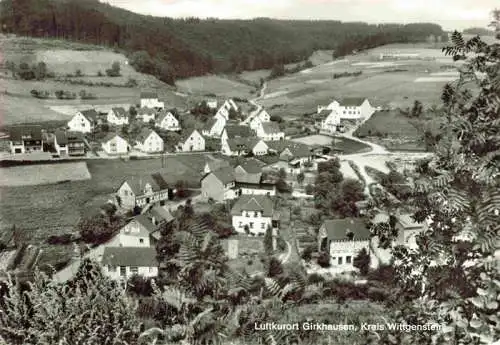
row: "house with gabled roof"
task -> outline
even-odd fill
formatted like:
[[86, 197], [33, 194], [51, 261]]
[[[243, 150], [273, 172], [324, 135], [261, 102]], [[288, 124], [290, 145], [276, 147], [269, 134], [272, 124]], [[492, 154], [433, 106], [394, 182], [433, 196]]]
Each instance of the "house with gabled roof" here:
[[144, 277], [154, 277], [158, 275], [158, 263], [156, 249], [153, 247], [105, 247], [104, 250], [101, 262], [104, 274], [115, 280], [127, 280], [134, 275], [138, 275]]
[[189, 131], [185, 131], [181, 134], [180, 139], [176, 147], [176, 152], [188, 152], [201, 151], [205, 151], [205, 138], [195, 129]]
[[267, 168], [279, 170], [279, 169], [284, 168], [289, 174], [297, 174], [304, 170], [306, 164], [312, 160], [313, 154], [310, 146], [302, 143], [295, 142], [288, 140], [283, 140], [279, 141], [271, 141], [266, 143], [269, 148], [269, 152], [279, 155], [279, 160], [269, 165]]
[[260, 234], [264, 234], [268, 228], [276, 228], [276, 222], [278, 219], [278, 213], [275, 214], [274, 203], [271, 197], [266, 195], [242, 195], [237, 200], [231, 209], [232, 223], [235, 230], [239, 233]]
[[155, 124], [156, 128], [157, 127], [167, 131], [178, 131], [181, 129], [180, 124], [177, 118], [170, 112], [165, 111], [161, 111], [158, 115]]
[[70, 131], [85, 133], [91, 133], [95, 128], [99, 121], [99, 115], [95, 109], [89, 109], [77, 111], [73, 118], [69, 121], [67, 125]]
[[[397, 236], [394, 240], [394, 245], [402, 245], [406, 246], [410, 248], [417, 248], [417, 239], [418, 235], [424, 232], [428, 229], [428, 221], [420, 222], [416, 221], [411, 214], [405, 213], [396, 212], [394, 216], [395, 224], [395, 228], [397, 231]], [[379, 213], [370, 221], [374, 224], [381, 223], [385, 223], [389, 224], [391, 216], [386, 213]]]
[[107, 117], [107, 122], [114, 125], [124, 125], [129, 123], [129, 114], [127, 110], [125, 108], [121, 107], [114, 107], [108, 112]]
[[276, 122], [270, 121], [268, 122], [260, 122], [256, 130], [257, 136], [262, 139], [266, 141], [273, 141], [282, 140], [285, 138], [285, 134], [280, 128], [278, 123]]
[[337, 100], [333, 100], [328, 106], [324, 107], [318, 107], [318, 114], [324, 109], [331, 110], [335, 110], [340, 118], [341, 119], [352, 119], [356, 120], [365, 118], [370, 116], [374, 113], [376, 109], [372, 106], [367, 98], [361, 97], [351, 97], [347, 98], [342, 98]]
[[251, 138], [241, 138], [229, 139], [223, 142], [221, 149], [223, 155], [230, 156], [243, 156], [247, 155], [251, 153], [255, 156], [260, 156], [268, 154], [268, 146], [262, 139], [250, 137]]
[[54, 135], [54, 146], [59, 155], [62, 156], [68, 155], [69, 156], [80, 156], [85, 155], [85, 145], [82, 134], [77, 132], [68, 132], [60, 130], [57, 130]]
[[263, 107], [259, 107], [259, 108], [250, 114], [242, 123], [242, 124], [250, 127], [253, 131], [257, 131], [261, 123], [271, 121], [270, 118], [271, 118], [269, 114]]
[[228, 120], [221, 116], [214, 116], [214, 117], [208, 120], [205, 124], [202, 130], [203, 135], [209, 137], [217, 138], [221, 136], [224, 128], [226, 125], [227, 121]]
[[232, 167], [223, 167], [217, 170], [210, 172], [201, 178], [201, 184], [202, 196], [205, 198], [212, 199], [215, 201], [219, 202], [230, 199], [235, 199], [236, 193], [234, 189], [235, 185], [234, 171]]
[[358, 218], [345, 218], [343, 219], [332, 219], [324, 221], [320, 228], [317, 236], [318, 246], [318, 251], [322, 252], [326, 252], [330, 255], [331, 269], [337, 273], [357, 270], [353, 265], [354, 259], [363, 248], [371, 255], [370, 242], [371, 236], [370, 227], [366, 220]]
[[214, 157], [211, 155], [206, 155], [205, 158], [205, 164], [202, 175], [205, 175], [209, 173], [224, 167], [230, 167], [230, 165], [229, 161], [223, 159], [219, 159]]
[[147, 153], [156, 153], [164, 151], [164, 142], [162, 138], [153, 130], [148, 128], [143, 128], [139, 134], [136, 138], [135, 148], [141, 151]]
[[156, 231], [157, 227], [144, 213], [135, 217], [128, 223], [120, 229], [120, 231], [117, 237], [117, 245], [123, 247], [150, 247], [151, 245], [150, 235]]
[[145, 123], [148, 123], [153, 120], [154, 121], [156, 117], [157, 112], [158, 111], [152, 108], [143, 107], [138, 109], [137, 110], [137, 119], [138, 119]]
[[169, 185], [164, 177], [159, 173], [155, 173], [144, 177], [132, 178], [127, 180], [122, 183], [116, 193], [117, 203], [122, 207], [128, 209], [132, 209], [136, 206], [145, 207], [146, 205], [158, 203], [161, 205], [167, 200], [173, 198], [175, 193], [175, 189]]
[[165, 107], [164, 102], [160, 102], [158, 98], [158, 94], [155, 92], [141, 92], [140, 97], [140, 107], [143, 108], [143, 107], [155, 109], [164, 109]]
[[227, 123], [222, 132], [221, 137], [221, 141], [224, 141], [229, 139], [242, 138], [254, 137], [255, 135], [251, 129], [247, 126], [235, 124], [231, 124]]
[[129, 150], [130, 150], [128, 142], [123, 138], [116, 133], [109, 133], [102, 139], [102, 143], [101, 145], [102, 149], [106, 154], [111, 155], [123, 155], [128, 154]]
[[42, 127], [38, 125], [18, 125], [10, 127], [9, 131], [10, 141], [9, 139], [10, 152], [13, 154], [19, 154], [35, 152], [43, 152], [43, 144]]
[[323, 109], [316, 115], [317, 125], [322, 133], [329, 134], [336, 133], [338, 129], [341, 124], [341, 119], [340, 115], [337, 110]]

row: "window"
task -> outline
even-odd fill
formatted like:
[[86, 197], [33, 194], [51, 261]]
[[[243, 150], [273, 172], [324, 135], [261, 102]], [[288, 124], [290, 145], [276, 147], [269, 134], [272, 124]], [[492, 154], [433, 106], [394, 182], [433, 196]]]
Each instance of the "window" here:
[[[258, 217], [259, 215], [260, 214], [256, 211], [255, 213], [254, 211], [254, 217]], [[252, 193], [253, 195], [253, 190]]]
[[126, 275], [126, 267], [124, 266], [120, 266], [120, 275], [121, 277], [125, 277]]
[[153, 272], [153, 268], [155, 267], [149, 267], [149, 271], [150, 273]]
[[249, 223], [249, 228], [252, 229], [253, 229], [253, 227], [254, 223], [252, 222]]
[[346, 256], [346, 264], [351, 264], [351, 256]]
[[338, 265], [342, 265], [343, 264], [342, 259], [342, 257], [338, 257]]
[[108, 272], [112, 272], [112, 273], [116, 272], [117, 268], [116, 266], [108, 265]]
[[238, 227], [241, 228], [243, 227], [243, 225], [241, 221], [238, 223]]
[[265, 223], [261, 223], [261, 229], [265, 229]]
[[130, 269], [131, 274], [138, 274], [138, 267], [136, 266], [131, 266]]
[[246, 217], [249, 217], [249, 213], [247, 211], [245, 214]]
[[144, 243], [144, 239], [142, 238], [140, 238], [139, 241], [139, 243], [143, 244]]

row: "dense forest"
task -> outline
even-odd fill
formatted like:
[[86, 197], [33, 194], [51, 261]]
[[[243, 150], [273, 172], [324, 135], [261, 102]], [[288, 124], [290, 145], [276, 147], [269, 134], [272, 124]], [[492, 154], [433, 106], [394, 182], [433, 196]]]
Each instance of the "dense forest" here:
[[398, 24], [371, 25], [358, 22], [277, 20], [262, 18], [250, 20], [228, 20], [188, 18], [180, 19], [164, 18], [141, 15], [92, 0], [3, 0], [0, 4], [0, 27], [3, 32], [36, 37], [52, 37], [108, 46], [123, 50], [129, 57], [134, 67], [142, 72], [152, 74], [167, 82], [180, 78], [220, 72], [237, 72], [243, 70], [267, 69], [279, 64], [285, 64], [304, 60], [316, 49], [335, 49], [337, 56], [387, 43], [424, 41], [430, 37], [448, 37], [439, 25], [423, 23], [402, 25]]

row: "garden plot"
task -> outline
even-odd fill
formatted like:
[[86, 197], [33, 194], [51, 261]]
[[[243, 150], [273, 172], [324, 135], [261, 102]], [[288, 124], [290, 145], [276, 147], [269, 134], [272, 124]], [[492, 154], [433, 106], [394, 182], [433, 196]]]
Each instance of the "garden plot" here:
[[23, 186], [36, 185], [51, 184], [68, 181], [80, 181], [92, 178], [85, 162], [79, 162], [77, 163], [45, 164], [22, 166], [3, 168], [0, 169], [0, 186]]

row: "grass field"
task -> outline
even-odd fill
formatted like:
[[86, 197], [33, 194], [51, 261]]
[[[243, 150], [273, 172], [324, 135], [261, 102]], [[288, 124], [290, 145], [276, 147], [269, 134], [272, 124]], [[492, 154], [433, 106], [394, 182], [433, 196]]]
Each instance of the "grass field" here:
[[179, 90], [190, 94], [201, 95], [213, 95], [225, 97], [231, 97], [250, 98], [255, 89], [253, 86], [222, 76], [209, 75], [211, 76], [206, 76], [190, 78], [177, 81], [176, 84]]
[[349, 154], [358, 153], [362, 152], [369, 151], [370, 147], [358, 141], [353, 140], [346, 138], [335, 137], [335, 138], [323, 135], [311, 135], [292, 139], [290, 140], [312, 146], [332, 146], [332, 142], [335, 141], [334, 149], [341, 151], [345, 154]]
[[23, 186], [49, 184], [65, 181], [76, 181], [87, 180], [91, 178], [91, 176], [87, 168], [87, 164], [84, 162], [79, 162], [75, 163], [53, 164], [47, 164], [20, 166], [5, 168], [0, 168], [0, 187], [9, 186], [13, 187], [18, 186]]

